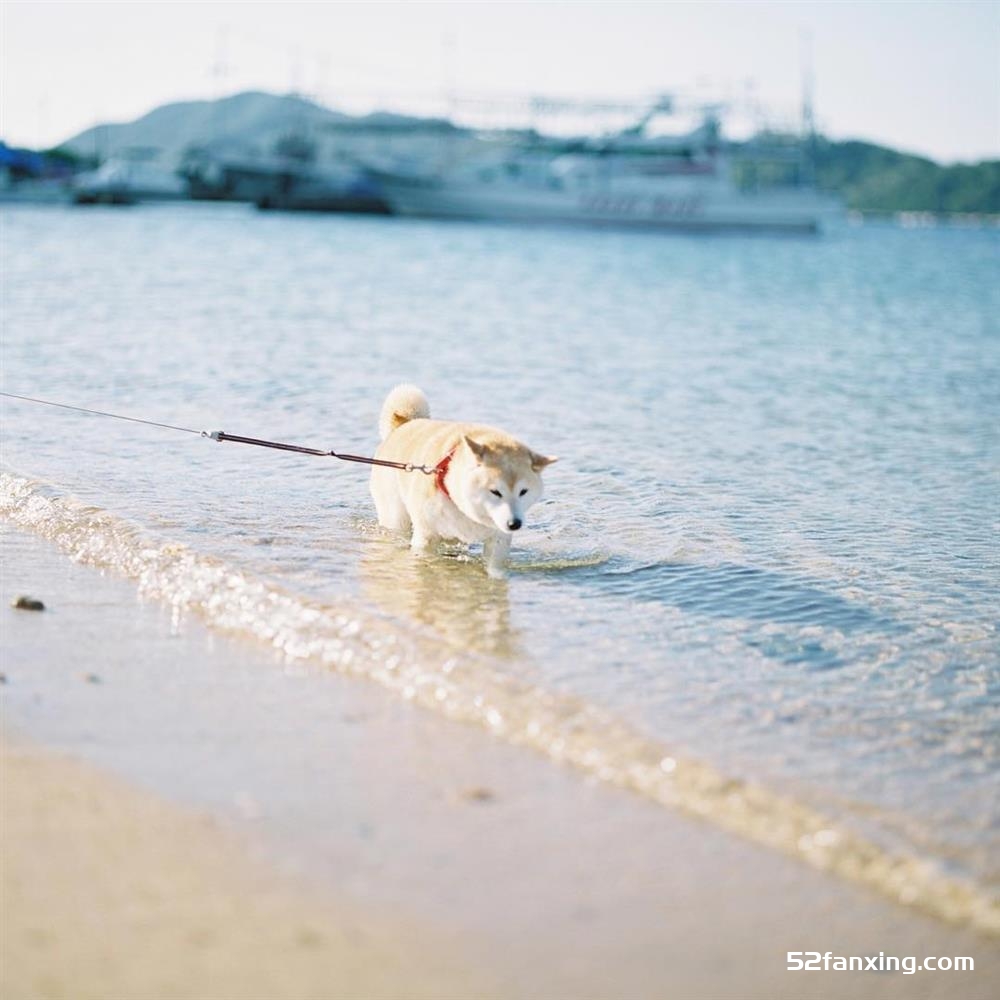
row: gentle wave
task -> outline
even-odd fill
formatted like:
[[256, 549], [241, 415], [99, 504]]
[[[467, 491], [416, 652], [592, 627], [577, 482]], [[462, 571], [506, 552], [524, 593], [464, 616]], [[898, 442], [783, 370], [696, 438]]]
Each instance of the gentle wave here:
[[457, 652], [442, 642], [346, 602], [336, 605], [314, 601], [183, 545], [158, 539], [106, 511], [58, 495], [47, 487], [15, 474], [0, 474], [0, 511], [13, 523], [48, 538], [77, 561], [135, 579], [142, 595], [200, 615], [213, 628], [263, 641], [290, 658], [314, 660], [346, 674], [367, 677], [407, 699], [448, 717], [477, 725], [514, 744], [528, 746], [610, 784], [630, 790], [877, 891], [898, 902], [989, 934], [1000, 934], [1000, 904], [977, 884], [948, 877], [932, 860], [892, 853], [825, 818], [813, 809], [754, 784], [730, 778], [701, 761], [680, 758], [596, 706], [565, 694], [548, 691], [506, 674], [487, 657]]

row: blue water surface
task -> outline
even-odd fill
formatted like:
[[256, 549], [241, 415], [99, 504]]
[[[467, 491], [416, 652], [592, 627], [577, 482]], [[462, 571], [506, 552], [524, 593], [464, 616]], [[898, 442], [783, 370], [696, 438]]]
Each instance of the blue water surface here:
[[159, 532], [331, 602], [350, 597], [379, 609], [390, 627], [418, 628], [497, 660], [501, 668], [604, 705], [668, 744], [778, 788], [987, 882], [996, 879], [1000, 555], [1000, 234], [996, 230], [853, 227], [815, 239], [674, 236], [340, 216], [285, 216], [236, 206], [180, 205], [109, 209], [8, 207], [2, 210], [3, 389], [189, 426], [371, 454], [381, 400], [397, 381], [415, 381], [427, 391], [434, 415], [500, 425], [560, 461], [545, 473], [548, 496], [516, 539], [514, 573], [505, 585], [486, 581], [476, 563], [453, 551], [422, 562], [376, 529], [364, 469], [3, 401], [4, 463]]

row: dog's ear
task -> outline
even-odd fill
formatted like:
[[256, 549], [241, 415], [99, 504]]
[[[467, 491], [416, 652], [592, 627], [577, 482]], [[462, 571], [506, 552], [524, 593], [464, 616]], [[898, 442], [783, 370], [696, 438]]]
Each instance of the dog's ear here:
[[559, 460], [557, 457], [550, 457], [541, 455], [532, 451], [530, 455], [532, 471], [541, 472], [545, 467]]
[[465, 444], [472, 452], [478, 460], [482, 460], [488, 451], [488, 446], [481, 444], [470, 437], [466, 435], [463, 438]]

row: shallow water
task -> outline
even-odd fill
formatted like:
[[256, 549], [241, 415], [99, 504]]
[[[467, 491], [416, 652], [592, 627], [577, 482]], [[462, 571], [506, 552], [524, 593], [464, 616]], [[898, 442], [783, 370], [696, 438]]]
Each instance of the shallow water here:
[[[530, 740], [547, 752], [585, 729], [595, 772], [661, 748], [738, 782], [747, 780], [871, 843], [996, 890], [1000, 528], [1000, 233], [855, 227], [819, 240], [675, 237], [380, 219], [259, 215], [239, 207], [186, 205], [125, 210], [3, 209], [3, 389], [184, 425], [371, 454], [380, 402], [396, 381], [415, 381], [427, 391], [434, 415], [499, 424], [561, 461], [545, 473], [548, 495], [516, 538], [510, 581], [488, 581], [473, 557], [453, 549], [421, 561], [374, 525], [365, 470], [2, 400], [4, 467], [140, 526], [139, 543], [121, 546], [123, 527], [75, 507], [44, 511], [54, 492], [6, 481], [7, 513], [45, 529], [79, 557], [122, 568], [177, 605], [203, 607], [234, 578], [255, 580], [232, 608], [216, 602], [217, 624], [253, 632], [296, 655], [326, 655], [341, 670], [376, 642], [371, 675], [395, 654], [411, 673], [398, 690], [510, 736], [541, 726]], [[800, 838], [823, 830], [810, 817], [801, 829], [771, 800], [757, 806]], [[686, 806], [728, 825], [725, 790]], [[155, 554], [152, 541], [184, 543], [184, 559]], [[435, 685], [427, 697], [415, 695], [423, 673]]]

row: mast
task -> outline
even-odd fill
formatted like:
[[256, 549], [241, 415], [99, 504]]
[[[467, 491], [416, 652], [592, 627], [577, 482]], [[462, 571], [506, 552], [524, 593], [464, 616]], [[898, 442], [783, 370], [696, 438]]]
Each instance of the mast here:
[[800, 44], [802, 71], [801, 126], [803, 135], [802, 140], [803, 155], [800, 166], [800, 184], [814, 185], [817, 148], [814, 109], [814, 79], [812, 49], [812, 32], [804, 27], [800, 33]]

